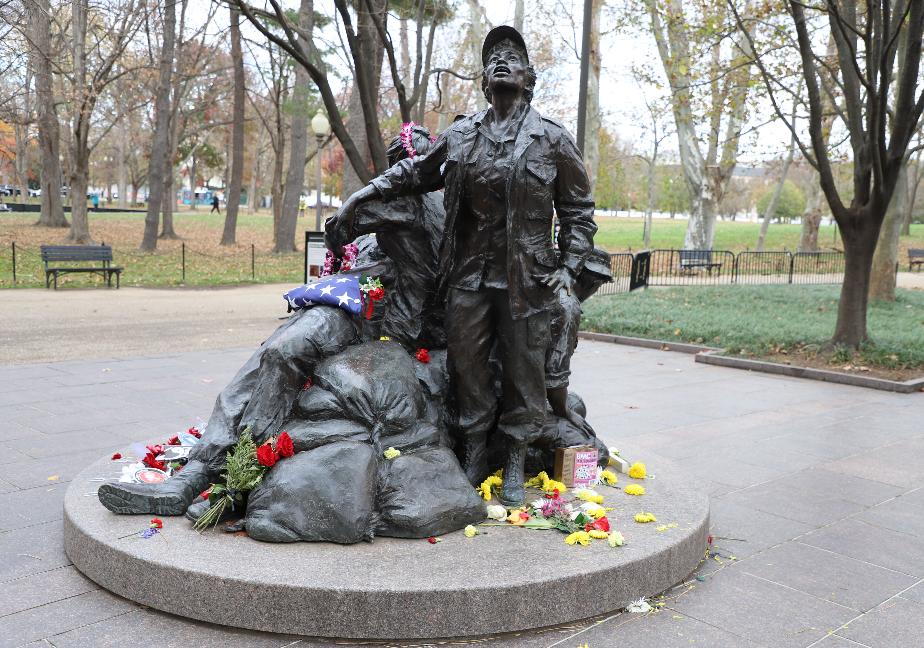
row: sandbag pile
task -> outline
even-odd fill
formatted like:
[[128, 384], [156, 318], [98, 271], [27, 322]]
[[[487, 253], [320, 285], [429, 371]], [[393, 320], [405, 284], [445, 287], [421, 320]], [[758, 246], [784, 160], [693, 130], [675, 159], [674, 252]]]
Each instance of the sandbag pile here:
[[[442, 398], [446, 380], [438, 376], [444, 369], [444, 356], [422, 368], [397, 342], [377, 341], [354, 346], [318, 364], [311, 387], [302, 392], [283, 428], [291, 435], [296, 455], [275, 465], [248, 497], [246, 529], [252, 538], [271, 542], [326, 541], [349, 544], [377, 536], [420, 538], [449, 532], [484, 519], [484, 504], [466, 478], [445, 436], [444, 411], [432, 401]], [[390, 447], [400, 452], [397, 457], [385, 458]]]

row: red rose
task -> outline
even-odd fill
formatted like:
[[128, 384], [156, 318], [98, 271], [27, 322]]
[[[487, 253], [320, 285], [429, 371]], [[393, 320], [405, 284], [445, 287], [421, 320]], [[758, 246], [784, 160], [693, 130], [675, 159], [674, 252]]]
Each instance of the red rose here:
[[113, 460], [117, 460], [122, 458], [122, 454], [117, 452], [113, 454], [111, 458]]
[[174, 435], [174, 436], [170, 438], [167, 442], [168, 445], [175, 446], [181, 445], [178, 435]]
[[313, 384], [311, 377], [307, 378], [302, 388], [303, 392], [309, 389], [313, 386]]
[[369, 298], [375, 301], [378, 301], [384, 298], [384, 289], [380, 287], [376, 287], [368, 292]]
[[416, 359], [422, 363], [429, 363], [430, 357], [428, 350], [424, 348], [420, 348], [416, 353]]
[[187, 433], [197, 438], [201, 438], [201, 432], [196, 427], [192, 427], [187, 430]]
[[149, 454], [155, 455], [162, 454], [164, 450], [164, 446], [161, 444], [157, 444], [155, 445], [147, 445], [146, 448]]
[[166, 464], [161, 461], [156, 459], [155, 455], [150, 452], [141, 460], [148, 467], [164, 471], [166, 470]]
[[159, 518], [152, 518], [150, 523], [150, 527], [152, 528], [159, 529], [163, 528], [163, 521]]
[[585, 531], [598, 530], [608, 532], [610, 531], [610, 525], [608, 520], [606, 516], [603, 516], [592, 523], [585, 525]]
[[283, 431], [278, 438], [276, 442], [276, 451], [280, 457], [285, 458], [293, 456], [295, 452], [293, 443], [291, 438], [287, 431]]
[[439, 539], [433, 536], [431, 536], [427, 538], [427, 541], [431, 544], [435, 544], [439, 542]]
[[258, 461], [262, 466], [271, 467], [276, 463], [277, 457], [272, 447], [269, 443], [265, 443], [257, 448], [256, 453]]

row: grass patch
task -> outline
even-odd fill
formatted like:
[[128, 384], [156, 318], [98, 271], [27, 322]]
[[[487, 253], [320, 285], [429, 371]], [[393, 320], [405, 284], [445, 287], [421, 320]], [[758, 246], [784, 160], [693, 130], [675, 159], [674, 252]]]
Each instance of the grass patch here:
[[[584, 304], [582, 327], [586, 330], [654, 339], [681, 341], [725, 348], [728, 352], [763, 357], [791, 354], [818, 354], [825, 350], [835, 327], [839, 289], [835, 286], [741, 286], [654, 288], [629, 294], [595, 297]], [[869, 308], [868, 325], [871, 341], [855, 356], [838, 349], [825, 357], [833, 364], [858, 363], [894, 370], [924, 368], [924, 292], [898, 289], [896, 302], [873, 302]]]
[[[597, 217], [598, 232], [595, 236], [595, 243], [612, 252], [643, 249], [643, 218]], [[755, 248], [760, 230], [760, 223], [733, 221], [717, 221], [715, 232], [714, 249], [737, 252]], [[688, 221], [673, 219], [654, 219], [652, 230], [651, 249], [682, 249]], [[801, 233], [801, 224], [782, 224], [772, 223], [768, 230], [765, 250], [797, 250]], [[910, 235], [900, 238], [901, 253], [899, 259], [904, 267], [907, 256], [906, 251], [908, 247], [924, 248], [924, 224], [912, 224]], [[834, 236], [835, 227], [831, 226], [822, 226], [817, 237], [821, 249], [842, 248], [840, 238]]]
[[[268, 212], [250, 213], [243, 209], [238, 218], [237, 245], [225, 247], [219, 245], [225, 215], [210, 214], [207, 208], [175, 214], [175, 229], [183, 240], [160, 240], [155, 253], [141, 253], [138, 249], [143, 233], [144, 213], [89, 213], [91, 235], [98, 242], [105, 242], [113, 247], [115, 264], [124, 267], [121, 284], [129, 286], [211, 286], [247, 283], [301, 283], [303, 269], [301, 253], [277, 255], [272, 253], [272, 215]], [[38, 213], [0, 213], [0, 288], [14, 287], [12, 276], [11, 241], [17, 244], [17, 287], [45, 287], [39, 248], [43, 244], [64, 244], [68, 229], [34, 227]], [[642, 218], [600, 217], [595, 243], [613, 252], [642, 248]], [[719, 221], [716, 225], [715, 248], [739, 251], [754, 247], [759, 231], [758, 223]], [[656, 218], [653, 227], [652, 248], [682, 248], [687, 221]], [[768, 236], [768, 249], [797, 248], [800, 232], [800, 225], [772, 224]], [[911, 236], [902, 238], [900, 260], [905, 261], [907, 247], [924, 247], [924, 225], [912, 225]], [[64, 286], [93, 286], [103, 281], [88, 274], [62, 276], [58, 284]], [[302, 250], [303, 231], [314, 227], [313, 211], [297, 223], [296, 245]], [[832, 227], [822, 227], [819, 237], [821, 247], [829, 247], [834, 243]], [[186, 280], [182, 277], [181, 243], [186, 243]], [[251, 244], [255, 252], [253, 275], [251, 267]]]

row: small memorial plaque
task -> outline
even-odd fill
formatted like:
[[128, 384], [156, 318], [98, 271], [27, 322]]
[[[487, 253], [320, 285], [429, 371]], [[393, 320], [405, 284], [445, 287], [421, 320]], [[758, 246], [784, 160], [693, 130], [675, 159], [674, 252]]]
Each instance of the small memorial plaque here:
[[561, 481], [567, 488], [589, 486], [595, 482], [597, 475], [598, 450], [592, 446], [574, 446], [566, 448], [557, 448], [555, 452], [554, 477], [557, 481]]

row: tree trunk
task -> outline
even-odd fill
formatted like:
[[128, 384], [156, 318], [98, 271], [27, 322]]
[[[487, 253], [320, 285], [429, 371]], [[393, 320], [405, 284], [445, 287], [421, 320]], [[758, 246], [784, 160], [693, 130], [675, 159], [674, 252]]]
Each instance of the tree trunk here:
[[245, 82], [244, 78], [243, 59], [241, 47], [240, 13], [236, 5], [230, 5], [231, 30], [231, 55], [233, 70], [233, 84], [232, 143], [232, 159], [229, 182], [227, 186], [225, 223], [220, 245], [233, 245], [236, 241], [236, 226], [240, 200], [243, 171]]
[[162, 216], [161, 231], [158, 238], [174, 240], [180, 238], [176, 233], [174, 228], [173, 219], [176, 203], [176, 192], [174, 187], [175, 177], [174, 169], [172, 161], [172, 155], [168, 157], [167, 171], [165, 179], [163, 203], [162, 204]]
[[[307, 152], [308, 130], [308, 99], [312, 84], [306, 69], [300, 65], [295, 68], [295, 82], [292, 98], [293, 110], [290, 125], [290, 143], [289, 160], [280, 217], [274, 232], [274, 253], [292, 252], [296, 250], [295, 239], [300, 198], [304, 189], [305, 162]], [[299, 26], [308, 35], [309, 43], [313, 25], [313, 0], [301, 0], [298, 18]], [[300, 40], [304, 54], [308, 57], [308, 47]]]
[[842, 239], [845, 251], [845, 273], [838, 308], [838, 317], [832, 342], [836, 345], [842, 345], [856, 350], [867, 338], [867, 311], [872, 261], [877, 241], [876, 230], [877, 226], [870, 215], [855, 219], [848, 231], [842, 227]]
[[[486, 25], [487, 19], [485, 13], [478, 0], [468, 0], [470, 19], [470, 33], [469, 46], [471, 50], [472, 61], [475, 69], [481, 69], [481, 49], [484, 39], [487, 34], [487, 29]], [[484, 109], [488, 105], [481, 88], [481, 77], [472, 82], [475, 86], [474, 92], [476, 101], [476, 107], [479, 111]]]
[[[30, 11], [30, 26], [32, 33], [32, 43], [31, 62], [35, 77], [37, 115], [41, 163], [40, 186], [42, 192], [40, 217], [36, 225], [52, 227], [67, 227], [68, 223], [64, 216], [61, 198], [61, 171], [59, 147], [60, 130], [54, 97], [50, 56], [49, 51], [51, 46], [50, 23], [50, 9], [48, 0], [34, 0], [29, 3]], [[22, 195], [24, 202], [28, 195], [27, 189]]]
[[155, 125], [153, 135], [148, 177], [149, 194], [143, 239], [140, 248], [143, 252], [156, 250], [159, 220], [164, 197], [164, 190], [166, 174], [172, 162], [168, 160], [170, 140], [170, 97], [176, 26], [176, 0], [167, 0], [164, 10], [164, 30], [159, 67], [159, 75], [155, 106]]
[[89, 173], [88, 164], [88, 153], [85, 155], [78, 153], [74, 162], [70, 177], [71, 205], [71, 230], [67, 238], [77, 244], [84, 245], [93, 243], [89, 233], [87, 201], [88, 177]]
[[[513, 25], [516, 30], [522, 33], [524, 29], [524, 12], [525, 14], [524, 0], [515, 0], [514, 24]], [[602, 4], [602, 0], [594, 0], [594, 8], [595, 16], [598, 16], [597, 5]], [[597, 28], [597, 33], [599, 36], [599, 31]]]
[[258, 195], [259, 186], [258, 182], [261, 171], [262, 141], [264, 130], [260, 129], [258, 135], [253, 157], [253, 167], [251, 173], [250, 185], [248, 195], [249, 210], [251, 214], [256, 213], [260, 201]]
[[794, 150], [790, 148], [790, 152], [783, 165], [778, 183], [764, 212], [756, 248], [757, 253], [764, 251], [765, 240], [771, 220], [775, 214], [776, 210], [793, 158]]
[[886, 213], [879, 235], [872, 264], [869, 293], [869, 299], [874, 300], [894, 301], [896, 285], [896, 267], [899, 261], [898, 257], [900, 232], [905, 211], [905, 204], [908, 199], [908, 166], [903, 166], [898, 176], [893, 195]]
[[[379, 37], [375, 25], [367, 11], [358, 12], [356, 31], [361, 41], [362, 60], [371, 62], [369, 77], [372, 86], [371, 95], [378, 98], [384, 52], [384, 46]], [[374, 166], [364, 119], [364, 114], [358, 83], [354, 81], [348, 104], [347, 113], [350, 117], [346, 124], [347, 131], [363, 158], [365, 166], [371, 170]], [[362, 188], [366, 184], [359, 177], [351, 164], [345, 162], [343, 172], [343, 195], [348, 196]], [[373, 9], [377, 11], [382, 8], [382, 0], [374, 0]], [[360, 64], [358, 59], [355, 64]]]
[[198, 209], [196, 194], [198, 185], [197, 178], [197, 159], [194, 151], [190, 157], [189, 178], [190, 176], [190, 209], [194, 211]]
[[[604, 0], [593, 0], [590, 43], [589, 66], [586, 111], [586, 135], [584, 145], [584, 163], [587, 171], [592, 193], [595, 189], [599, 164], [599, 138], [601, 125], [600, 110], [600, 78], [602, 59], [602, 53], [600, 47], [600, 17]], [[520, 20], [522, 21], [523, 0], [518, 0], [517, 9], [520, 13]]]
[[122, 126], [119, 130], [118, 141], [118, 164], [117, 168], [118, 182], [118, 190], [119, 194], [118, 201], [119, 208], [124, 209], [128, 208], [128, 198], [127, 193], [128, 187], [126, 157], [127, 156], [126, 145], [127, 135], [124, 121]]
[[820, 187], [816, 182], [811, 184], [812, 189], [808, 198], [807, 205], [802, 217], [800, 241], [798, 248], [798, 252], [815, 252], [819, 251], [818, 240], [819, 229], [823, 212], [823, 193]]
[[72, 3], [72, 48], [74, 69], [72, 87], [74, 91], [72, 99], [73, 101], [71, 135], [71, 150], [72, 154], [70, 180], [71, 200], [71, 226], [68, 239], [78, 244], [91, 244], [87, 211], [87, 191], [89, 171], [89, 155], [90, 101], [86, 81], [86, 39], [88, 18], [86, 6], [78, 1]]

